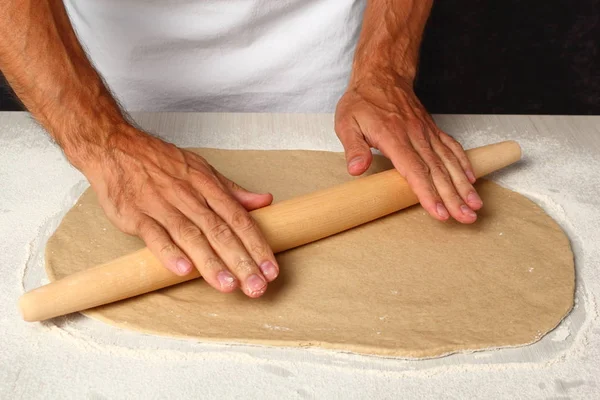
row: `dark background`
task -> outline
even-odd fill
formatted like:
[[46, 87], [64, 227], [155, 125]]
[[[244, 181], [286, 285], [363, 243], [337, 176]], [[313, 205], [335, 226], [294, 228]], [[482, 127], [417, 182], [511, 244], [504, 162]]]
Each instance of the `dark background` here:
[[[434, 5], [423, 40], [419, 73], [416, 85], [417, 94], [431, 113], [487, 114], [577, 114], [600, 115], [600, 0], [553, 0], [547, 1], [505, 0], [437, 0]], [[0, 75], [0, 110], [23, 110], [21, 106]]]

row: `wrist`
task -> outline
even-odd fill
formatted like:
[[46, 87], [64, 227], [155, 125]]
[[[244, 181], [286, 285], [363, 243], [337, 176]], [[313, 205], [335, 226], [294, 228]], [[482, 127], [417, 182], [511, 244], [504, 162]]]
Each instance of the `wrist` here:
[[373, 57], [368, 61], [361, 57], [358, 57], [354, 60], [350, 83], [355, 83], [360, 81], [369, 80], [395, 81], [399, 79], [408, 84], [413, 85], [416, 76], [417, 68], [417, 61], [412, 59], [408, 54], [404, 54], [402, 57], [389, 55], [390, 56], [377, 60], [378, 57]]
[[117, 147], [119, 143], [140, 134], [140, 131], [123, 119], [108, 115], [102, 115], [90, 120], [83, 120], [65, 127], [63, 131], [59, 134], [54, 135], [70, 163], [86, 175], [88, 175], [87, 171], [93, 169], [102, 164], [102, 159], [106, 153]]
[[[353, 62], [352, 74], [354, 80], [360, 80], [366, 75], [392, 75], [401, 77], [404, 81], [413, 82], [416, 77], [422, 31], [426, 18], [400, 18], [405, 14], [401, 14], [398, 18], [390, 20], [384, 16], [378, 16], [372, 15], [369, 24], [365, 21], [356, 50]], [[426, 17], [426, 14], [418, 13], [420, 17]]]
[[116, 135], [122, 135], [134, 129], [124, 116], [113, 97], [107, 92], [99, 89], [93, 90], [90, 85], [86, 89], [61, 91], [60, 95], [54, 96], [54, 101], [36, 105], [35, 110], [30, 110], [56, 141], [63, 151], [68, 160], [79, 170], [83, 170], [87, 163], [92, 160], [100, 153], [110, 147], [111, 138]]
[[363, 70], [356, 73], [353, 73], [349, 82], [348, 88], [356, 88], [367, 85], [373, 85], [384, 88], [387, 87], [401, 87], [413, 89], [414, 77], [410, 75], [400, 73], [391, 67], [385, 68], [376, 68], [368, 70]]

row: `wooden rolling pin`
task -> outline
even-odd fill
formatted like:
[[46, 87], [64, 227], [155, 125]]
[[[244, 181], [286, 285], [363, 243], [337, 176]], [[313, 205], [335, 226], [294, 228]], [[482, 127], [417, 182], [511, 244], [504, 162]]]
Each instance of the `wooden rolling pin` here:
[[[419, 202], [404, 179], [393, 169], [373, 175], [356, 179], [334, 187], [277, 203], [251, 212], [273, 249], [276, 253], [327, 237], [392, 213], [415, 204]], [[107, 263], [74, 274], [31, 291], [23, 295], [19, 302], [21, 312], [25, 321], [39, 321], [121, 300], [197, 278], [201, 275], [196, 271], [184, 277], [177, 276], [163, 267], [148, 249], [146, 248]], [[521, 156], [520, 146], [515, 141], [507, 141], [466, 151], [476, 176], [480, 177], [518, 161]]]

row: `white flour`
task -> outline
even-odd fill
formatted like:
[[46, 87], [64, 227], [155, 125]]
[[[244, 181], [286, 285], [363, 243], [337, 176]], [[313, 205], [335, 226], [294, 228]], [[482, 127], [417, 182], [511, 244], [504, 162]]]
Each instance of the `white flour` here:
[[[521, 143], [524, 153], [523, 163], [491, 176], [498, 182], [531, 198], [557, 220], [570, 237], [576, 256], [577, 288], [575, 309], [559, 327], [535, 344], [525, 347], [456, 355], [433, 360], [413, 361], [367, 357], [315, 349], [286, 349], [201, 343], [155, 337], [117, 329], [77, 315], [38, 324], [28, 324], [21, 321], [15, 306], [17, 297], [24, 291], [47, 282], [42, 268], [44, 242], [86, 185], [80, 174], [65, 163], [60, 152], [45, 139], [40, 129], [24, 120], [4, 122], [0, 114], [0, 187], [10, 189], [0, 191], [0, 271], [4, 278], [0, 283], [0, 398], [86, 397], [93, 398], [154, 398], [158, 397], [197, 398], [199, 392], [208, 398], [246, 397], [255, 398], [304, 398], [325, 397], [364, 398], [366, 392], [377, 398], [415, 397], [474, 397], [533, 398], [557, 396], [587, 397], [599, 389], [597, 361], [600, 357], [597, 297], [600, 292], [600, 211], [598, 197], [600, 161], [591, 150], [574, 148], [571, 142], [558, 134], [543, 136], [538, 132], [553, 124], [542, 118], [533, 122], [523, 117], [439, 117], [442, 127], [451, 132], [470, 132], [458, 136], [467, 148], [513, 138]], [[275, 119], [268, 129], [252, 129], [251, 116], [237, 118], [238, 135], [228, 138], [226, 127], [219, 134], [219, 117], [213, 116], [173, 132], [173, 137], [180, 146], [195, 146], [273, 148], [319, 148], [325, 150], [339, 150], [339, 144], [326, 126], [330, 118], [319, 119], [309, 124], [291, 123], [296, 117], [288, 116]], [[162, 132], [172, 131], [174, 127], [153, 116], [140, 117], [142, 123]], [[264, 327], [275, 332], [286, 328], [272, 324]], [[274, 147], [273, 132], [284, 138]], [[199, 137], [192, 135], [198, 130], [212, 134]], [[238, 126], [251, 126], [246, 131]]]

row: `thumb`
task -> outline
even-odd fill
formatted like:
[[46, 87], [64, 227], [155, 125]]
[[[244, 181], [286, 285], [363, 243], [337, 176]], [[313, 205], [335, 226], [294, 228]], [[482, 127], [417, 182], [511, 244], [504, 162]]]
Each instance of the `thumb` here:
[[370, 147], [358, 127], [348, 126], [350, 127], [339, 128], [335, 130], [344, 148], [349, 175], [357, 176], [363, 174], [369, 167], [372, 161], [372, 155]]
[[218, 178], [240, 204], [249, 211], [264, 207], [271, 204], [273, 200], [273, 196], [269, 193], [260, 194], [249, 191], [227, 178], [217, 171], [214, 171]]

